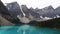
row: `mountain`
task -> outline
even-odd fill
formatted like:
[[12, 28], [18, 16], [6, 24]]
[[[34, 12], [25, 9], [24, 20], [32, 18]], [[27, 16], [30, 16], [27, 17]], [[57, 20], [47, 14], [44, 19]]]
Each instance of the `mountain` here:
[[[27, 17], [31, 15], [32, 17], [35, 17], [35, 18], [42, 18], [40, 17], [41, 15], [42, 17], [49, 17], [49, 18], [53, 18], [56, 17], [57, 14], [55, 13], [55, 9], [51, 5], [47, 7], [40, 9], [39, 8], [36, 8], [36, 9], [31, 8], [29, 9], [29, 8], [28, 9], [26, 5], [22, 5], [23, 12], [27, 15]], [[29, 14], [31, 14], [29, 15]]]
[[0, 1], [0, 13], [3, 14], [10, 15], [7, 9], [3, 4], [1, 0]]
[[12, 17], [17, 17], [17, 15], [23, 16], [23, 14], [21, 10], [22, 7], [22, 9], [26, 16], [27, 17], [29, 18], [30, 16], [34, 18], [42, 18], [40, 16], [45, 17], [54, 18], [58, 16], [56, 15], [60, 16], [60, 12], [59, 11], [60, 7], [59, 7], [55, 9], [51, 6], [51, 5], [41, 9], [37, 8], [35, 9], [31, 8], [27, 8], [27, 6], [26, 5], [22, 5], [21, 4], [21, 8], [20, 5], [16, 2], [11, 2], [13, 3], [7, 3], [6, 7], [8, 8], [9, 12]]
[[8, 25], [12, 26], [10, 25], [16, 25], [21, 23], [19, 19], [17, 18], [12, 17], [9, 11], [6, 7], [7, 6], [3, 6], [5, 5], [0, 1], [0, 17], [1, 23], [0, 21], [1, 25], [6, 25], [4, 26]]
[[0, 26], [4, 26], [5, 24], [5, 26], [10, 25], [14, 25], [14, 24], [10, 22], [6, 19], [3, 17], [1, 17], [6, 15], [7, 18], [9, 14], [10, 17], [10, 15], [7, 9], [4, 5], [1, 0], [0, 1]]
[[51, 5], [50, 6], [40, 9], [36, 8], [35, 11], [36, 12], [40, 14], [40, 16], [47, 17], [53, 18], [55, 16], [54, 9]]
[[[10, 15], [13, 17], [12, 17], [17, 19], [17, 18], [20, 19], [20, 20], [24, 18], [25, 19], [25, 18], [29, 20], [42, 20], [43, 18], [44, 20], [47, 19], [48, 20], [49, 18], [56, 18], [56, 17], [59, 17], [60, 14], [59, 9], [60, 9], [59, 7], [55, 9], [51, 5], [47, 7], [43, 8], [42, 9], [36, 8], [36, 9], [34, 9], [32, 7], [31, 8], [27, 8], [27, 6], [26, 5], [19, 5], [17, 2], [7, 3], [6, 7], [7, 8]], [[19, 15], [19, 17], [17, 17]], [[20, 19], [20, 18], [22, 18]], [[41, 18], [41, 19], [40, 18]], [[48, 19], [47, 19], [48, 18]]]
[[23, 11], [26, 15], [26, 17], [29, 17], [30, 15], [34, 18], [39, 18], [40, 17], [38, 13], [34, 12], [34, 9], [30, 9], [32, 8], [28, 9], [26, 5], [21, 5]]
[[[34, 18], [40, 18], [40, 16], [54, 18], [52, 17], [56, 16], [54, 9], [51, 5], [42, 9], [35, 8], [37, 9], [30, 8], [30, 9], [26, 7], [28, 6], [24, 5], [21, 5], [21, 8], [20, 6], [17, 2], [13, 2], [11, 3], [7, 3], [7, 7], [6, 5], [7, 9], [8, 7], [9, 13], [12, 15], [10, 16], [17, 17], [17, 15], [22, 15], [23, 17], [23, 13], [21, 12], [23, 11], [25, 13], [26, 17], [28, 17], [29, 19], [30, 16]], [[22, 9], [22, 11], [21, 10]]]
[[[35, 26], [39, 26], [39, 27], [53, 27], [53, 28], [59, 28], [60, 27], [60, 23], [59, 22], [60, 22], [60, 18], [52, 19], [51, 20], [45, 20], [45, 21], [36, 21], [37, 20], [36, 18], [38, 18], [39, 20], [40, 16], [44, 16], [44, 17], [54, 17], [55, 15], [59, 13], [59, 10], [60, 8], [59, 7], [55, 9], [53, 9], [53, 7], [52, 6], [49, 6], [42, 9], [38, 9], [37, 7], [36, 9], [31, 8], [29, 9], [26, 7], [26, 5], [21, 5], [21, 7], [19, 6], [17, 2], [9, 3], [7, 4], [7, 6], [4, 6], [2, 2], [0, 1], [0, 6], [1, 8], [0, 8], [0, 22], [2, 23], [0, 25], [17, 25], [18, 24], [20, 25], [22, 22], [20, 20], [23, 20], [23, 23], [26, 22], [26, 21], [29, 22], [28, 24], [32, 24], [33, 25], [34, 24]], [[26, 16], [23, 15], [23, 12], [25, 13]], [[21, 7], [22, 7], [23, 12], [21, 11]], [[29, 18], [33, 18], [33, 20], [31, 20]], [[19, 15], [19, 18], [17, 17]], [[19, 18], [22, 18], [19, 20]], [[36, 19], [34, 22], [34, 19]], [[20, 17], [23, 16], [23, 17]], [[28, 20], [30, 20], [28, 21]], [[57, 12], [56, 11], [57, 11]], [[56, 13], [55, 12], [56, 12]], [[41, 19], [40, 19], [41, 20]], [[30, 21], [30, 22], [29, 22]]]
[[7, 7], [11, 16], [15, 18], [18, 16], [16, 15], [21, 15], [22, 17], [22, 12], [21, 12], [19, 4], [17, 2], [13, 2], [11, 3], [7, 3], [6, 7]]
[[54, 14], [54, 10], [52, 6], [49, 6], [42, 9], [42, 10], [44, 14], [43, 16], [50, 17], [54, 17], [55, 15]]
[[60, 6], [56, 8], [55, 11], [56, 15], [59, 15], [60, 17]]

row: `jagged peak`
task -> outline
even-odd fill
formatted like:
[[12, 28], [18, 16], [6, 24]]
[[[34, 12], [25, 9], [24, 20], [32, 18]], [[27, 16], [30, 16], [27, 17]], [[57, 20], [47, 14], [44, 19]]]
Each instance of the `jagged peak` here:
[[18, 2], [14, 1], [16, 2], [6, 3], [7, 4], [18, 4]]
[[59, 9], [60, 7], [59, 5], [56, 9]]
[[48, 6], [42, 9], [55, 9], [51, 6], [52, 5]]

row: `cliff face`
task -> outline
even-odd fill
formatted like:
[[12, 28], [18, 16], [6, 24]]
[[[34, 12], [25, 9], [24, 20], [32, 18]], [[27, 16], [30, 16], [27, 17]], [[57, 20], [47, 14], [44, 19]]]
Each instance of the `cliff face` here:
[[7, 10], [8, 9], [11, 16], [15, 18], [17, 18], [17, 15], [21, 15], [22, 17], [22, 12], [21, 12], [19, 4], [17, 2], [13, 2], [11, 3], [7, 3], [6, 6]]
[[[12, 23], [16, 23], [19, 22], [14, 18], [12, 18], [7, 8], [5, 7], [1, 1], [0, 2], [0, 22], [1, 20], [0, 25], [2, 26], [3, 25], [7, 26], [5, 25], [15, 25]], [[17, 21], [17, 22], [16, 22], [16, 21]]]
[[1, 0], [0, 1], [0, 14], [3, 14], [10, 15], [7, 9], [3, 4]]

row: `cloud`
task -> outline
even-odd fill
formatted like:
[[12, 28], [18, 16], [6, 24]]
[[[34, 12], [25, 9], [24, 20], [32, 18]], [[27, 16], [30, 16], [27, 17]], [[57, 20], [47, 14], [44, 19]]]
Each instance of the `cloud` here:
[[34, 8], [38, 7], [39, 8], [43, 8], [47, 6], [51, 5], [55, 8], [58, 8], [56, 7], [60, 6], [60, 0], [2, 0], [3, 3], [9, 3], [15, 1], [16, 1], [20, 4], [18, 5], [26, 4], [28, 8], [33, 7]]

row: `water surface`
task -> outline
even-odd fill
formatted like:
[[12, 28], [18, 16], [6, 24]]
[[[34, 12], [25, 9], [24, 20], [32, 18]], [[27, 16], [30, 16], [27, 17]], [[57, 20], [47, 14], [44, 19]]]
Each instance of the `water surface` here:
[[1, 26], [0, 29], [0, 34], [60, 34], [60, 30], [48, 28], [40, 28], [29, 25], [21, 25], [19, 26]]

